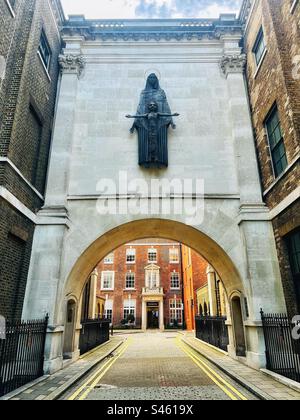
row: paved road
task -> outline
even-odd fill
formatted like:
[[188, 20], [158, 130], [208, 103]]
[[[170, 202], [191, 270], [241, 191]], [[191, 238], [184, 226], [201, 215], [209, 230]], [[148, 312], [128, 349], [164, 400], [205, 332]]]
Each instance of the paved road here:
[[209, 363], [197, 353], [194, 352], [180, 340], [180, 333], [151, 333], [128, 335], [125, 343], [116, 353], [113, 357], [107, 360], [92, 373], [68, 392], [63, 399], [76, 400], [188, 400], [252, 400], [256, 398]]

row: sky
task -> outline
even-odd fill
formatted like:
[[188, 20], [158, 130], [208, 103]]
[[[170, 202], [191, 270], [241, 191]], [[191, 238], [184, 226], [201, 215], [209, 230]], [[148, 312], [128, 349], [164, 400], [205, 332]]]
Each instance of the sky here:
[[95, 19], [128, 19], [135, 18], [139, 19], [148, 18], [211, 18], [218, 17], [220, 13], [229, 13], [231, 12], [238, 13], [242, 0], [61, 0], [65, 11], [65, 15], [74, 14], [84, 14], [86, 18]]

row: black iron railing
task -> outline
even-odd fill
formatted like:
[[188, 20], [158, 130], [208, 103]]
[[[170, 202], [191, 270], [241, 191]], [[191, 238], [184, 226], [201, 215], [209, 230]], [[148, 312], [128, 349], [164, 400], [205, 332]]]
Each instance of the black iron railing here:
[[295, 324], [284, 314], [266, 314], [261, 310], [261, 315], [265, 340], [266, 349], [267, 369], [295, 381], [300, 382], [300, 339], [296, 339], [292, 336], [295, 329]]
[[223, 350], [227, 352], [227, 350], [229, 343], [228, 327], [226, 325], [226, 317], [216, 317], [204, 316], [202, 317], [196, 317], [196, 337], [201, 340]]
[[86, 353], [91, 350], [108, 341], [109, 341], [110, 329], [110, 321], [105, 319], [92, 319], [86, 320], [81, 322], [82, 327], [80, 335], [80, 342], [79, 346], [81, 355]]
[[26, 384], [42, 376], [43, 376], [44, 355], [45, 347], [45, 342], [48, 323], [48, 316], [45, 320], [7, 322], [5, 330], [6, 334], [5, 339], [0, 340], [0, 396], [5, 395]]

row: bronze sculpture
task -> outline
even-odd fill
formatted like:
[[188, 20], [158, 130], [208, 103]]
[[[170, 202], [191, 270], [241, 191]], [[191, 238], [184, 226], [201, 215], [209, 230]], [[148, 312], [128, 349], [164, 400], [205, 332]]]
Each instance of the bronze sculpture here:
[[146, 89], [142, 92], [137, 114], [133, 116], [127, 115], [126, 117], [135, 119], [134, 123], [130, 131], [133, 133], [135, 129], [138, 131], [139, 145], [139, 165], [146, 168], [152, 168], [159, 169], [168, 167], [168, 129], [170, 125], [176, 130], [176, 126], [173, 121], [173, 116], [179, 116], [179, 114], [172, 114], [169, 106], [165, 92], [160, 88], [158, 79], [155, 74], [151, 74], [147, 80]]

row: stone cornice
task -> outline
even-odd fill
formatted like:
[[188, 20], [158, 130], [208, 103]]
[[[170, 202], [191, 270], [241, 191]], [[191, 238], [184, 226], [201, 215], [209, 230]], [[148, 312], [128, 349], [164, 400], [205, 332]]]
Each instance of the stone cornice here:
[[78, 76], [79, 77], [84, 69], [85, 65], [85, 61], [82, 55], [66, 54], [61, 54], [59, 57], [59, 63], [62, 73], [73, 74], [77, 74]]
[[63, 36], [70, 37], [78, 36], [82, 37], [86, 40], [116, 41], [158, 41], [181, 41], [185, 40], [189, 41], [207, 39], [219, 39], [225, 35], [229, 35], [242, 36], [242, 28], [240, 22], [236, 19], [234, 15], [222, 15], [219, 19], [209, 20], [198, 19], [192, 20], [183, 19], [151, 20], [130, 20], [118, 21], [114, 20], [110, 21], [104, 20], [87, 20], [82, 16], [71, 16], [69, 21], [66, 22], [63, 29]]
[[223, 56], [223, 57], [220, 63], [220, 67], [223, 73], [226, 77], [231, 73], [243, 73], [245, 68], [246, 62], [246, 55], [244, 54], [239, 54], [241, 55]]

